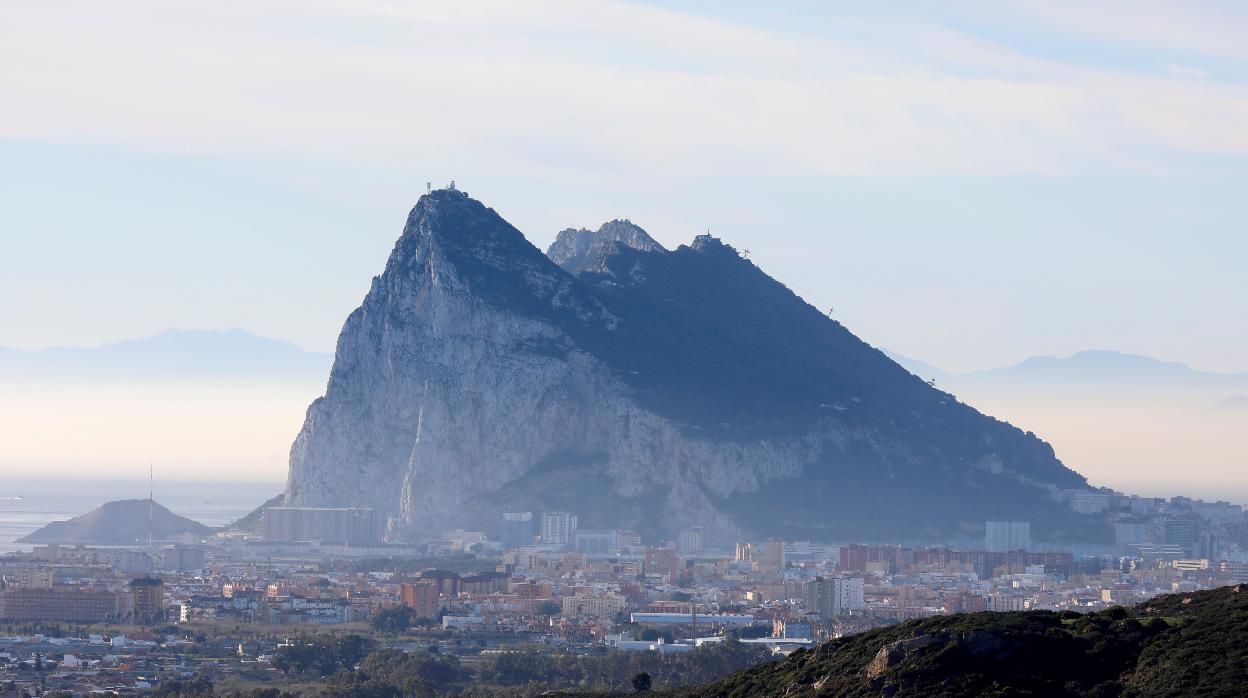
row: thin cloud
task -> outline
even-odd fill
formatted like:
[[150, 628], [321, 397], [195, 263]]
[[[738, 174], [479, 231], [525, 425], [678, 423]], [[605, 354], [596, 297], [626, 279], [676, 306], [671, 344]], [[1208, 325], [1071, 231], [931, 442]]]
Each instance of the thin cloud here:
[[[130, 0], [77, 5], [70, 23], [56, 3], [22, 4], [0, 30], [0, 138], [109, 145], [200, 156], [315, 156], [370, 165], [452, 160], [467, 170], [505, 174], [567, 168], [630, 176], [660, 168], [675, 175], [698, 176], [733, 169], [763, 174], [879, 176], [958, 173], [984, 174], [1053, 173], [1102, 169], [1167, 170], [1185, 153], [1248, 154], [1245, 87], [1204, 81], [1198, 91], [1159, 76], [1152, 78], [1020, 55], [994, 43], [908, 20], [891, 20], [892, 42], [881, 43], [881, 28], [845, 20], [817, 33], [767, 31], [710, 18], [612, 2], [569, 2], [536, 6], [486, 0], [420, 7], [388, 2], [350, 3], [334, 0], [283, 5], [225, 4], [193, 7]], [[543, 148], [567, 154], [557, 166], [535, 155]]]
[[1168, 74], [1178, 77], [1207, 79], [1211, 78], [1211, 74], [1207, 71], [1197, 68], [1170, 64], [1166, 64], [1162, 67]]

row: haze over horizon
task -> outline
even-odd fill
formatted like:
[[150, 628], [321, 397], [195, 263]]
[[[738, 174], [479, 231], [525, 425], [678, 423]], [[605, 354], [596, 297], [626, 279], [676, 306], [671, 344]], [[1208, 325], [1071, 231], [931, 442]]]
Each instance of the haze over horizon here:
[[[81, 3], [68, 23], [54, 4], [12, 7], [0, 35], [0, 85], [0, 346], [27, 350], [100, 344], [155, 335], [172, 327], [236, 327], [330, 353], [345, 316], [360, 303], [426, 182], [456, 181], [545, 248], [559, 230], [627, 216], [671, 249], [709, 230], [869, 343], [925, 362], [952, 376], [1100, 348], [1142, 355], [1223, 374], [1248, 372], [1248, 282], [1242, 193], [1248, 184], [1248, 53], [1242, 45], [1248, 10], [1201, 2], [1181, 5], [985, 3], [773, 8], [747, 3], [690, 4], [678, 12], [652, 4], [596, 1], [527, 7], [487, 0], [441, 5], [308, 3], [186, 7], [128, 0]], [[190, 473], [278, 473], [308, 402], [325, 386], [324, 376], [262, 386], [114, 387], [97, 394], [8, 391], [5, 412], [27, 427], [22, 448], [10, 445], [3, 467], [47, 453], [60, 424], [80, 427], [57, 453], [82, 453], [81, 463], [177, 462]], [[1234, 411], [1198, 414], [1196, 403], [1152, 404], [1148, 416], [1082, 393], [1076, 406], [956, 383], [955, 394], [1052, 442], [1066, 462], [1098, 483], [1125, 488], [1177, 474], [1216, 492], [1245, 464]], [[113, 440], [146, 441], [147, 457], [132, 449], [89, 458]], [[1206, 397], [1234, 407], [1236, 391]]]
[[[11, 425], [25, 425], [0, 453], [0, 467], [19, 477], [37, 474], [61, 478], [101, 476], [101, 467], [116, 478], [140, 480], [152, 458], [161, 463], [162, 478], [278, 482], [285, 477], [285, 452], [309, 402], [322, 393], [332, 354], [309, 352], [283, 340], [257, 337], [241, 330], [176, 330], [101, 347], [21, 352], [24, 365], [0, 353], [0, 374], [13, 389], [0, 400], [0, 416]], [[951, 375], [911, 357], [893, 355], [905, 367], [983, 411], [1035, 432], [1054, 445], [1060, 458], [1096, 484], [1147, 496], [1184, 495], [1248, 503], [1248, 491], [1235, 478], [1244, 454], [1234, 438], [1247, 416], [1235, 399], [1248, 390], [1248, 374], [1202, 374], [1184, 366], [1113, 352], [1088, 351], [1072, 357], [1032, 357], [1021, 364]], [[93, 451], [79, 455], [59, 437], [68, 422]], [[1202, 473], [1186, 480], [1176, 477], [1174, 463], [1199, 457]], [[1106, 372], [1089, 373], [1087, 355]]]
[[0, 694], [267, 697], [550, 695], [951, 696], [1240, 696], [1248, 680], [1248, 153], [1248, 4], [1211, 0], [893, 0], [875, 3], [615, 0], [224, 0], [46, 0], [0, 4], [0, 627]]

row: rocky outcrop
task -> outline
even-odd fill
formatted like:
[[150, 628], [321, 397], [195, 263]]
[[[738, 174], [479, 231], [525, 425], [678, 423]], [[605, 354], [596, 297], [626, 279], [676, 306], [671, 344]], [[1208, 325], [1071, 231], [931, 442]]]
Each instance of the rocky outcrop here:
[[924, 634], [912, 638], [895, 641], [881, 647], [870, 663], [864, 669], [864, 673], [868, 679], [876, 679], [893, 667], [914, 656], [934, 643], [945, 638], [939, 638]]
[[292, 447], [287, 505], [373, 506], [385, 513], [392, 538], [416, 539], [459, 525], [491, 530], [504, 510], [572, 510], [584, 526], [632, 528], [653, 541], [692, 526], [704, 526], [711, 541], [729, 541], [741, 535], [781, 535], [833, 540], [856, 536], [942, 537], [997, 516], [1027, 517], [1038, 531], [1059, 529], [1069, 522], [1048, 495], [1053, 488], [1081, 486], [1085, 480], [1056, 461], [1049, 446], [928, 386], [767, 276], [727, 245], [707, 235], [669, 252], [628, 221], [611, 222], [593, 233], [565, 230], [546, 257], [491, 209], [455, 190], [441, 190], [420, 198], [381, 275], [343, 327], [325, 396], [314, 402]]
[[645, 252], [662, 251], [663, 247], [650, 237], [648, 233], [628, 220], [617, 219], [603, 224], [597, 231], [570, 228], [559, 232], [554, 243], [547, 249], [547, 256], [565, 270], [574, 275], [578, 275], [620, 245], [628, 248]]

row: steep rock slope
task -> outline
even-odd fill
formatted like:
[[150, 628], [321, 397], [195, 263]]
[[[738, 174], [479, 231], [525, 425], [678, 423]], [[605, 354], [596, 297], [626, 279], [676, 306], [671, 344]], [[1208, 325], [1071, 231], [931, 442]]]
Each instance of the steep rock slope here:
[[597, 231], [569, 228], [559, 232], [555, 241], [547, 250], [547, 256], [560, 266], [574, 275], [579, 274], [618, 244], [628, 248], [644, 251], [663, 251], [662, 247], [642, 229], [630, 221], [617, 219], [603, 224]]
[[616, 223], [551, 248], [569, 269], [560, 268], [497, 214], [461, 192], [442, 189], [419, 200], [381, 276], [343, 327], [326, 395], [314, 403], [292, 448], [288, 504], [374, 506], [384, 510], [394, 537], [415, 538], [458, 525], [491, 528], [501, 511], [567, 509], [580, 513], [582, 527], [619, 526], [656, 538], [698, 524], [724, 542], [740, 535], [780, 535], [831, 540], [879, 537], [930, 539], [975, 531], [986, 518], [1030, 519], [1040, 535], [1093, 539], [1104, 532], [1060, 510], [1048, 494], [1054, 488], [1082, 486], [1086, 481], [1057, 461], [1049, 445], [1004, 423], [985, 417], [911, 375], [739, 256], [734, 249], [707, 235], [670, 253]]

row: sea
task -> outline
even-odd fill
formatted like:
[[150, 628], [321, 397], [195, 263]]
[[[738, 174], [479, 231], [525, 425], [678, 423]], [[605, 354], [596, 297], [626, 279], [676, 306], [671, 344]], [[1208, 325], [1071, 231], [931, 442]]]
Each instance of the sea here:
[[[32, 544], [18, 544], [17, 540], [53, 521], [65, 520], [87, 513], [107, 502], [125, 499], [145, 499], [149, 496], [149, 481], [52, 480], [0, 478], [0, 553], [31, 550]], [[250, 512], [283, 490], [284, 482], [186, 482], [158, 480], [150, 484], [150, 490], [156, 502], [176, 514], [210, 526], [223, 525], [234, 521]]]

